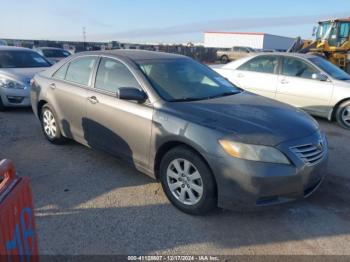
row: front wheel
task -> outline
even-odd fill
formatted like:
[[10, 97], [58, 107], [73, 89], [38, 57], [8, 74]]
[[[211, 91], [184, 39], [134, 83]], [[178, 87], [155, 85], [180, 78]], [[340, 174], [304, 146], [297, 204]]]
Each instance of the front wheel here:
[[350, 129], [350, 100], [348, 101], [346, 101], [338, 106], [336, 113], [336, 119], [339, 125], [344, 128], [349, 129]]
[[45, 136], [51, 143], [57, 144], [61, 144], [66, 141], [62, 134], [60, 128], [58, 124], [57, 118], [54, 112], [51, 107], [47, 104], [43, 106], [41, 116], [41, 123], [43, 132]]
[[178, 147], [169, 151], [162, 159], [160, 167], [160, 176], [163, 189], [168, 198], [172, 204], [183, 212], [194, 215], [200, 215], [208, 213], [215, 208], [217, 203], [216, 198], [216, 186], [215, 181], [211, 172], [207, 165], [197, 153], [185, 147]]
[[227, 64], [229, 61], [229, 60], [228, 56], [224, 55], [223, 55], [220, 60], [221, 60], [222, 65], [223, 64]]

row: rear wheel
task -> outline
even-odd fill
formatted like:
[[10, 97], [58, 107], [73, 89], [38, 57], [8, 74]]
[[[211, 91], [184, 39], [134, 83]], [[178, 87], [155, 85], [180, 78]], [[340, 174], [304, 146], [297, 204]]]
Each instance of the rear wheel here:
[[222, 64], [226, 64], [230, 61], [229, 60], [228, 56], [224, 55], [223, 55], [220, 60]]
[[344, 128], [349, 129], [350, 129], [350, 100], [348, 100], [339, 105], [336, 112], [336, 119], [339, 125]]
[[182, 211], [189, 214], [196, 215], [206, 214], [216, 207], [216, 190], [215, 181], [207, 165], [197, 153], [185, 147], [178, 147], [169, 151], [162, 159], [160, 167], [160, 176], [163, 189], [168, 198], [173, 205]]
[[41, 113], [41, 119], [42, 129], [45, 136], [51, 143], [58, 144], [62, 144], [66, 140], [63, 136], [61, 132], [60, 128], [58, 124], [57, 118], [54, 112], [51, 107], [47, 104], [43, 106]]

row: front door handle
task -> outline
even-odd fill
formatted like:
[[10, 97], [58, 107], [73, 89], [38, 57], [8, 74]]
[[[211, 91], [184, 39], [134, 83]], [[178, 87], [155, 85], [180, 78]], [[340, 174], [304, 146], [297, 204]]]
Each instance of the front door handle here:
[[56, 87], [55, 83], [52, 83], [48, 86], [52, 89], [55, 89]]
[[243, 78], [244, 76], [244, 74], [240, 73], [238, 74], [237, 75], [238, 78]]
[[284, 79], [283, 79], [279, 82], [282, 84], [288, 84], [290, 82], [288, 80]]
[[89, 102], [93, 104], [97, 104], [99, 102], [98, 99], [94, 96], [89, 97], [87, 98]]

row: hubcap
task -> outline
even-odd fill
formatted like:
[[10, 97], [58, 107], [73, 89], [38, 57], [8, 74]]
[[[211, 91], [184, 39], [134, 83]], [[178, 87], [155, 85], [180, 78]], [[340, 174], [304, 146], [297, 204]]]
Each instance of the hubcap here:
[[350, 127], [350, 106], [348, 106], [343, 110], [342, 115], [342, 119], [344, 123], [345, 124]]
[[53, 113], [49, 110], [45, 110], [44, 114], [43, 115], [43, 124], [44, 130], [47, 136], [48, 136], [51, 138], [55, 138], [56, 136], [57, 129], [55, 119]]
[[203, 193], [203, 184], [201, 176], [198, 170], [190, 161], [183, 159], [174, 159], [169, 165], [167, 171], [167, 182], [170, 190], [174, 197], [183, 204], [188, 205], [194, 205], [198, 203], [202, 197]]

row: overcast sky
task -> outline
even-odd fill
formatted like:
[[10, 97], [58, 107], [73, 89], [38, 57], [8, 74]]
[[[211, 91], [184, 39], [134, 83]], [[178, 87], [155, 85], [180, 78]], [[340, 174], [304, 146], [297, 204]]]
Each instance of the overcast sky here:
[[256, 0], [243, 1], [225, 0], [107, 0], [62, 0], [58, 1], [44, 0], [0, 0], [1, 8], [0, 38], [48, 39], [53, 40], [83, 40], [82, 28], [86, 27], [87, 41], [108, 41], [151, 42], [203, 42], [203, 32], [208, 31], [263, 32], [293, 37], [300, 36], [307, 38], [311, 37], [313, 27], [318, 20], [333, 17], [339, 17], [350, 16], [350, 0], [323, 0], [313, 1], [301, 0], [287, 1], [266, 0], [262, 1]]

